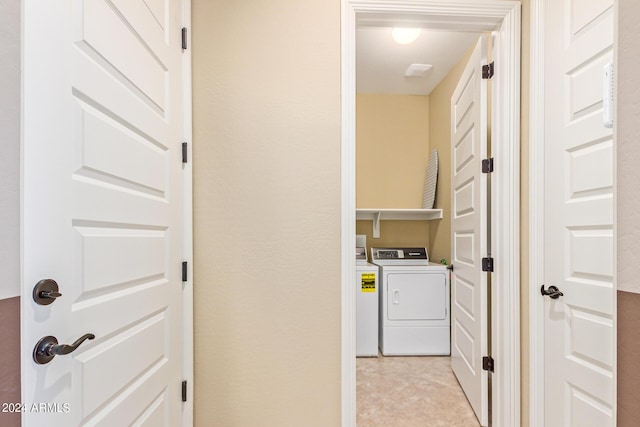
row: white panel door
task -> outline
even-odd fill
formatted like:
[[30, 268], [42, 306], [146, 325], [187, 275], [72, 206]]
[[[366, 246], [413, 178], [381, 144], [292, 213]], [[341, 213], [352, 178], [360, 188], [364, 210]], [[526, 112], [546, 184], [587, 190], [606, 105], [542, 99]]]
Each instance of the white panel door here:
[[487, 95], [486, 80], [482, 79], [482, 64], [486, 62], [486, 37], [481, 37], [473, 52], [451, 99], [452, 195], [452, 262], [455, 267], [452, 276], [451, 320], [452, 336], [452, 368], [482, 426], [488, 425], [488, 372], [482, 369], [482, 357], [488, 355], [488, 329], [487, 274], [482, 271], [482, 258], [487, 256], [487, 178], [481, 171], [481, 162], [487, 155]]
[[600, 427], [613, 426], [614, 394], [613, 383], [614, 341], [613, 312], [613, 149], [612, 130], [603, 126], [602, 106], [603, 94], [603, 66], [613, 61], [613, 0], [545, 1], [545, 247], [544, 274], [545, 286], [557, 286], [564, 295], [556, 299], [540, 295], [545, 301], [545, 423], [546, 427], [561, 426]]
[[[180, 36], [182, 5], [180, 0], [77, 0], [24, 2], [23, 198], [23, 277], [22, 312], [23, 426], [176, 426], [181, 424], [182, 312], [181, 253], [182, 232], [181, 93], [182, 82]], [[59, 355], [46, 364], [35, 364], [32, 353], [40, 338], [53, 335], [62, 344], [70, 344], [88, 332], [96, 336], [67, 355]], [[30, 296], [35, 283], [48, 278], [57, 281], [62, 295], [49, 305], [37, 305]]]

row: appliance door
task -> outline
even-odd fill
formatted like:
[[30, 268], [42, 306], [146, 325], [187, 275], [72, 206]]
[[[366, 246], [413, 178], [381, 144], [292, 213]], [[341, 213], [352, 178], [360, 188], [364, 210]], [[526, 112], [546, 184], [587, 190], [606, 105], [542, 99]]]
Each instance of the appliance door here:
[[395, 272], [387, 274], [387, 316], [389, 320], [444, 320], [446, 316], [446, 279], [444, 273], [418, 272]]

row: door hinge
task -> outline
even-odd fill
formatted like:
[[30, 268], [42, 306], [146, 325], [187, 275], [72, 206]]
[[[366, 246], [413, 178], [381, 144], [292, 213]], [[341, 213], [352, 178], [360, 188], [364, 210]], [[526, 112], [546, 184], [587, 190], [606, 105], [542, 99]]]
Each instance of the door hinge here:
[[487, 258], [482, 258], [482, 271], [487, 272], [493, 272], [494, 270], [494, 262], [493, 258], [489, 257]]
[[188, 146], [187, 142], [183, 142], [182, 145], [182, 163], [187, 163], [188, 161]]
[[482, 369], [486, 371], [494, 372], [494, 360], [491, 356], [486, 356], [482, 358]]
[[186, 50], [187, 48], [187, 29], [186, 27], [182, 27], [181, 31], [182, 43], [182, 50]]
[[186, 261], [184, 262], [182, 262], [182, 280], [183, 282], [187, 282], [188, 278], [187, 273], [187, 267], [188, 265]]
[[491, 79], [494, 75], [494, 62], [489, 63], [491, 64], [483, 65], [482, 68], [482, 78], [485, 79]]
[[187, 381], [182, 381], [182, 402], [186, 402], [187, 400]]
[[494, 161], [493, 157], [488, 159], [483, 159], [482, 162], [482, 173], [492, 173], [494, 170]]

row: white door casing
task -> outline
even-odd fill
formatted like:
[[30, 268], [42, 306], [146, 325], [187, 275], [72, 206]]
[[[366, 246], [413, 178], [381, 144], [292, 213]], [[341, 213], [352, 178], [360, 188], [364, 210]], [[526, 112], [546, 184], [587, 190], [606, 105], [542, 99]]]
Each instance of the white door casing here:
[[488, 371], [482, 370], [482, 357], [488, 355], [488, 310], [487, 273], [482, 271], [482, 258], [487, 256], [488, 219], [487, 214], [487, 179], [481, 168], [481, 161], [487, 157], [487, 83], [482, 78], [482, 64], [486, 64], [487, 37], [481, 36], [451, 97], [451, 202], [452, 263], [454, 267], [451, 283], [451, 324], [452, 344], [451, 348], [452, 368], [482, 426], [488, 425]]
[[[22, 366], [23, 426], [129, 425], [170, 426], [181, 425], [181, 385], [183, 365], [181, 264], [183, 249], [183, 190], [181, 152], [183, 125], [182, 98], [182, 65], [180, 32], [183, 8], [182, 1], [78, 0], [66, 2], [23, 2], [23, 48], [22, 279]], [[75, 352], [39, 366], [32, 361], [33, 348], [40, 338], [51, 334], [67, 345], [86, 333], [95, 333], [96, 339], [83, 343]], [[58, 282], [62, 296], [49, 306], [36, 305], [30, 297], [34, 284], [48, 277]], [[47, 410], [35, 411], [32, 404], [48, 404]]]
[[[562, 426], [613, 426], [615, 409], [614, 388], [614, 350], [613, 227], [613, 130], [604, 127], [602, 113], [604, 65], [613, 61], [613, 0], [566, 1], [548, 1], [544, 3], [544, 205], [544, 264], [543, 282], [532, 282], [544, 307], [544, 423], [546, 427]], [[564, 295], [556, 299], [541, 295], [540, 286], [557, 286]]]

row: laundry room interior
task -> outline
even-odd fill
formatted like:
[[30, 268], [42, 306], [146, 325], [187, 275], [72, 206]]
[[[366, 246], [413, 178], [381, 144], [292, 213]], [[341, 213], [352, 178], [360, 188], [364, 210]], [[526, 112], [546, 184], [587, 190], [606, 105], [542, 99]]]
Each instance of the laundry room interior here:
[[[430, 419], [439, 425], [479, 425], [475, 415], [451, 369], [450, 344], [450, 270], [445, 267], [451, 264], [451, 122], [452, 96], [475, 47], [483, 40], [488, 44], [488, 38], [476, 33], [421, 29], [413, 42], [403, 44], [394, 40], [392, 28], [364, 27], [356, 30], [356, 244], [360, 249], [357, 257], [356, 288], [357, 345], [356, 376], [357, 421], [359, 426], [410, 425], [412, 421]], [[428, 291], [438, 295], [426, 295], [427, 304], [447, 323], [426, 321], [427, 326], [438, 326], [440, 335], [447, 334], [446, 342], [433, 335], [409, 332], [397, 339], [441, 340], [433, 345], [391, 348], [389, 357], [382, 351], [383, 317], [393, 315], [384, 308], [389, 304], [390, 310], [404, 296], [399, 291], [383, 290], [382, 282], [385, 267], [375, 259], [377, 249], [398, 249], [402, 258], [420, 248], [425, 248], [429, 264], [447, 278], [446, 285]], [[377, 336], [373, 338], [373, 313], [365, 317], [364, 298], [375, 298], [378, 309], [375, 331]], [[365, 333], [371, 336], [368, 350], [361, 350]], [[377, 273], [375, 285], [366, 282]], [[407, 316], [416, 319], [422, 316], [416, 312]], [[377, 294], [372, 296], [371, 286], [376, 286]], [[434, 163], [438, 176], [434, 180]], [[365, 246], [366, 260], [361, 256]], [[374, 340], [380, 349], [374, 350]]]

